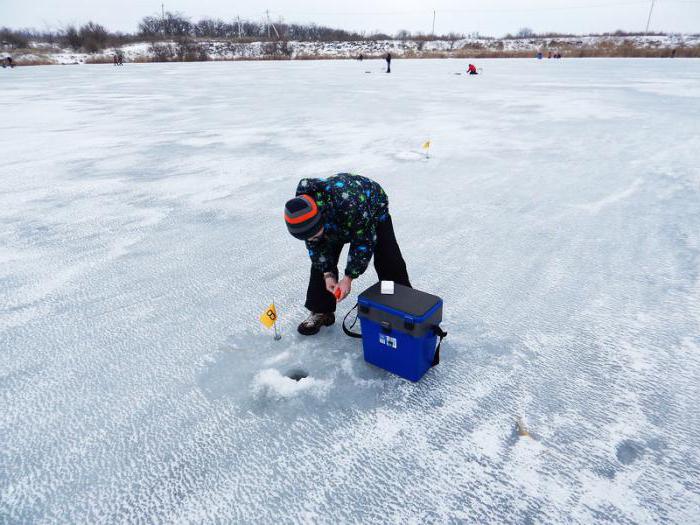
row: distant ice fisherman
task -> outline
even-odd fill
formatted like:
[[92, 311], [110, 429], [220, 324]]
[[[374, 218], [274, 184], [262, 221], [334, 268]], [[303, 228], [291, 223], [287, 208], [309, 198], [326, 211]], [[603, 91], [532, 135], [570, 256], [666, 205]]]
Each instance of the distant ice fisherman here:
[[[351, 291], [352, 281], [365, 272], [373, 255], [375, 269], [380, 280], [392, 281], [410, 287], [406, 265], [395, 237], [386, 194], [378, 183], [362, 176], [344, 173], [324, 179], [302, 179], [298, 185], [295, 197], [285, 204], [285, 222], [290, 233], [296, 238], [305, 241], [311, 263], [311, 268], [305, 306], [312, 314], [297, 327], [300, 334], [309, 335], [317, 334], [322, 326], [331, 326], [335, 321], [336, 303], [345, 299]], [[344, 276], [339, 281], [338, 262], [343, 246], [350, 244]]]

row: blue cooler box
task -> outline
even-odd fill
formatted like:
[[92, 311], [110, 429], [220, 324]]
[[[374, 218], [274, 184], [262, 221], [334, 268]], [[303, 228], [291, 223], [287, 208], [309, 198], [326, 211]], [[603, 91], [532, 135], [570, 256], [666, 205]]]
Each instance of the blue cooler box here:
[[394, 294], [381, 294], [379, 282], [360, 294], [358, 301], [358, 317], [360, 318], [364, 356], [365, 361], [414, 382], [419, 380], [430, 368], [439, 362], [439, 346], [436, 341], [439, 336], [441, 340], [447, 334], [441, 330], [439, 325], [442, 320], [443, 301], [439, 297], [398, 284], [394, 284]]

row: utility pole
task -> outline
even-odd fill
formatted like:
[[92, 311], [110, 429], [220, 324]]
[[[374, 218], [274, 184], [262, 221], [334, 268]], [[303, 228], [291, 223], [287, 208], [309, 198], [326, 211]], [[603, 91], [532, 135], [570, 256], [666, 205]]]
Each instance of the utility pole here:
[[165, 21], [164, 3], [161, 3], [162, 15], [162, 24], [163, 34], [164, 36], [166, 32]]
[[271, 25], [275, 33], [278, 39], [279, 39], [279, 34], [275, 26], [271, 23], [269, 14], [269, 10], [266, 10], [266, 19], [267, 33], [268, 41], [270, 38], [270, 27]]
[[[274, 23], [272, 24], [273, 30], [274, 30], [278, 40], [280, 39], [280, 35]], [[283, 25], [284, 23], [284, 19], [281, 15], [279, 18], [278, 16], [278, 23], [279, 23]]]
[[242, 34], [241, 27], [240, 16], [237, 16], [238, 27], [238, 31], [239, 41], [241, 38]]
[[437, 11], [433, 10], [433, 18], [432, 29], [432, 33], [431, 33], [434, 37], [435, 33], [435, 26], [436, 12]]
[[649, 30], [649, 27], [652, 14], [655, 2], [655, 0], [652, 0], [648, 17], [645, 33], [648, 34]]

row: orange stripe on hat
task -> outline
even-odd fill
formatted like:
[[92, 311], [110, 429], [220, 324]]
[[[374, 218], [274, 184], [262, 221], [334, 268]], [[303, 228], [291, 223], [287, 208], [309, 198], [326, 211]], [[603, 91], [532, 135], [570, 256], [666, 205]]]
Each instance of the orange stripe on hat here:
[[301, 223], [316, 216], [318, 209], [316, 204], [314, 200], [309, 196], [304, 194], [299, 196], [306, 200], [310, 205], [312, 209], [304, 215], [294, 218], [290, 218], [285, 213], [285, 219], [287, 223], [294, 225]]

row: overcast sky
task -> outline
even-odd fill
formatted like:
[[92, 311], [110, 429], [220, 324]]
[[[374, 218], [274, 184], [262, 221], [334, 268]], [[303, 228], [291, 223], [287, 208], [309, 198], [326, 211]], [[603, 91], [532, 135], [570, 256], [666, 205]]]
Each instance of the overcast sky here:
[[[439, 34], [453, 31], [463, 33], [479, 32], [486, 35], [500, 36], [527, 26], [538, 32], [552, 31], [582, 33], [612, 31], [618, 29], [639, 31], [645, 29], [651, 1], [615, 0], [437, 0], [430, 2], [415, 0], [355, 0], [351, 2], [334, 2], [326, 0], [270, 0], [263, 2], [255, 0], [165, 0], [165, 9], [183, 13], [195, 20], [205, 17], [218, 17], [229, 21], [239, 15], [243, 18], [261, 20], [267, 8], [273, 21], [281, 19], [287, 22], [310, 22], [353, 30], [395, 32], [401, 29], [430, 33], [434, 8], [437, 12], [435, 30]], [[0, 0], [0, 26], [46, 28], [57, 28], [69, 23], [82, 23], [89, 20], [98, 22], [113, 30], [135, 31], [142, 16], [160, 13], [161, 2], [141, 0]], [[650, 29], [672, 32], [700, 33], [700, 0], [656, 0]]]

